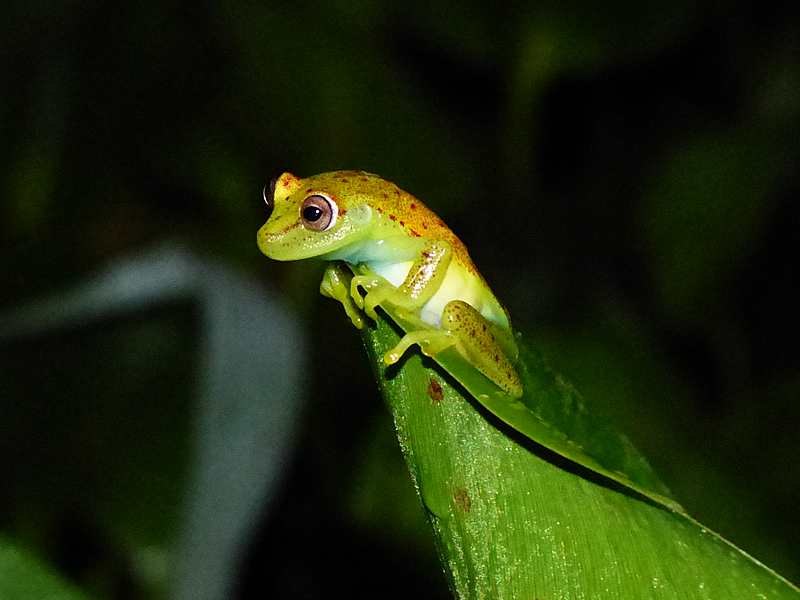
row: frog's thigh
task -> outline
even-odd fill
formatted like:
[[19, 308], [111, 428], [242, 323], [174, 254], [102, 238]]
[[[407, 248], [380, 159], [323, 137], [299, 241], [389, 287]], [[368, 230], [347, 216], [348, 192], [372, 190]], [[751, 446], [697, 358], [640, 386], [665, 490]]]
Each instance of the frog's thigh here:
[[522, 386], [515, 369], [493, 335], [494, 326], [481, 313], [468, 303], [460, 300], [452, 300], [445, 306], [442, 316], [442, 330], [446, 332], [451, 339], [454, 347], [485, 376], [514, 398], [522, 395]]

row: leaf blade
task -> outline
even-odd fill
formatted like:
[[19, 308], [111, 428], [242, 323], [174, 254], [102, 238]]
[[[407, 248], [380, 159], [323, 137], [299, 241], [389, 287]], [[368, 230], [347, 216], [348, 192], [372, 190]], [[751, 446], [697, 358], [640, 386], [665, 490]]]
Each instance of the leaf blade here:
[[375, 328], [365, 328], [362, 334], [385, 398], [393, 412], [400, 442], [418, 491], [425, 507], [453, 590], [459, 598], [524, 598], [549, 597], [572, 598], [800, 598], [800, 591], [783, 578], [685, 515], [643, 502], [639, 498], [593, 482], [561, 468], [524, 447], [492, 425], [442, 370], [413, 352], [397, 367], [384, 367], [382, 354], [398, 342], [399, 334], [382, 318]]

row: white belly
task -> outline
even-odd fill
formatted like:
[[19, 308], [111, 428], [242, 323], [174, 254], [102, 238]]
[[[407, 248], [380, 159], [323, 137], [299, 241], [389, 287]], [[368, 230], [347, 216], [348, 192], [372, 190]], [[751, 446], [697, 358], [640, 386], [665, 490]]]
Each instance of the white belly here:
[[[489, 320], [503, 326], [508, 326], [507, 318], [499, 303], [488, 290], [483, 282], [466, 270], [451, 262], [442, 284], [432, 298], [421, 307], [420, 318], [425, 322], [441, 329], [441, 318], [445, 305], [452, 300], [461, 300], [471, 305]], [[383, 277], [397, 288], [406, 280], [413, 261], [396, 263], [385, 263], [381, 262], [367, 263], [368, 268], [375, 273]]]

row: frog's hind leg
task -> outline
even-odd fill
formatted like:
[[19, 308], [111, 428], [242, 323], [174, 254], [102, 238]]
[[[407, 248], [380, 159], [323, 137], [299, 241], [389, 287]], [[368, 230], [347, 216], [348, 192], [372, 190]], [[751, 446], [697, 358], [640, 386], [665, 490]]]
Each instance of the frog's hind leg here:
[[512, 398], [519, 398], [523, 392], [523, 386], [507, 352], [513, 349], [515, 359], [517, 351], [512, 333], [487, 320], [480, 312], [471, 305], [461, 300], [452, 300], [445, 306], [442, 316], [442, 330], [455, 340], [454, 346], [462, 356], [487, 378], [493, 382]]
[[484, 376], [513, 398], [522, 396], [522, 385], [516, 371], [497, 338], [502, 339], [505, 345], [505, 332], [499, 330], [499, 327], [490, 322], [478, 311], [466, 302], [454, 299], [445, 306], [442, 316], [442, 329], [431, 327], [406, 333], [396, 347], [385, 354], [384, 361], [388, 364], [395, 364], [411, 346], [418, 344], [423, 354], [435, 359], [438, 354], [452, 347], [467, 361]]

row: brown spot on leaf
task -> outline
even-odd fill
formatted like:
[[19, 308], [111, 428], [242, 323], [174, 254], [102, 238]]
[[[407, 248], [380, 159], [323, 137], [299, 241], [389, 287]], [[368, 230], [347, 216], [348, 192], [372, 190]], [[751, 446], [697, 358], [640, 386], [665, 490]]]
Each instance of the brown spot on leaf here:
[[468, 492], [464, 487], [457, 487], [453, 497], [456, 509], [457, 510], [465, 514], [471, 512], [472, 503]]
[[428, 394], [431, 399], [434, 403], [440, 403], [444, 398], [444, 394], [443, 389], [439, 382], [434, 379], [430, 379], [428, 390]]

